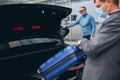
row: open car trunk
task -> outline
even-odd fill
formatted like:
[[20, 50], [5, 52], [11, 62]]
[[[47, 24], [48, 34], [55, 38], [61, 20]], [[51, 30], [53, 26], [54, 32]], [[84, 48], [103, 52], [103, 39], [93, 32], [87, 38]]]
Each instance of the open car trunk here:
[[61, 20], [62, 19], [69, 15], [71, 12], [71, 10], [72, 9], [63, 7], [50, 5], [36, 4], [12, 4], [8, 5], [1, 5], [0, 8], [0, 53], [0, 79], [3, 80], [30, 80], [29, 75], [32, 73], [36, 72], [40, 64], [41, 64], [49, 58], [65, 47], [65, 46], [64, 42], [59, 33], [60, 28]]

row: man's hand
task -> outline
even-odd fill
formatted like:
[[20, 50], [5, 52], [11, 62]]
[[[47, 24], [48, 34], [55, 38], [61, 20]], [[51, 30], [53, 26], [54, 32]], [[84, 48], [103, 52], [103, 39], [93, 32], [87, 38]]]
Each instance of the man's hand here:
[[67, 70], [72, 71], [83, 68], [84, 67], [84, 63], [81, 63], [81, 64], [71, 67]]
[[78, 42], [77, 40], [77, 45], [80, 46], [81, 42], [81, 40], [79, 40]]
[[66, 28], [68, 26], [64, 25], [60, 25], [63, 27], [61, 28]]
[[93, 38], [93, 36], [90, 36], [90, 40], [94, 39]]

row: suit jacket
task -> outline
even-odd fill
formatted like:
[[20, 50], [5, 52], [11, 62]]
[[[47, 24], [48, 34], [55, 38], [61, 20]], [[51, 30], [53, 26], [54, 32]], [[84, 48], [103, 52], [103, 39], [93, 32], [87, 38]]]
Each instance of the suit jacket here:
[[106, 19], [100, 28], [96, 33], [93, 39], [93, 40], [90, 41], [86, 39], [82, 39], [81, 43], [81, 47], [83, 51], [87, 54], [87, 58], [84, 69], [83, 73], [82, 80], [120, 80], [120, 11], [114, 13], [107, 19]]

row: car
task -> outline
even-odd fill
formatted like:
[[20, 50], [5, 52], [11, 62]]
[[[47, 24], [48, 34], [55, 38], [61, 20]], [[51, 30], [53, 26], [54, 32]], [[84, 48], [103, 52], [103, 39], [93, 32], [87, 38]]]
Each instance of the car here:
[[29, 75], [33, 73], [38, 69], [40, 65], [48, 59], [67, 46], [64, 41], [61, 35], [60, 34], [60, 30], [61, 20], [70, 14], [72, 10], [71, 9], [71, 8], [57, 6], [55, 5], [35, 4], [8, 4], [4, 5], [0, 5], [0, 79], [3, 80], [35, 80]]

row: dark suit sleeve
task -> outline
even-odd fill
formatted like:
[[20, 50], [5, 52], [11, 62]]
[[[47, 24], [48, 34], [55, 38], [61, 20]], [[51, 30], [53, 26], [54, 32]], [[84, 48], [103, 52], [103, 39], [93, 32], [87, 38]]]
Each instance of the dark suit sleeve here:
[[102, 26], [99, 30], [95, 35], [93, 39], [94, 40], [90, 40], [92, 41], [86, 39], [82, 39], [81, 43], [81, 47], [84, 52], [89, 56], [92, 57], [96, 57], [98, 55], [102, 54], [102, 52], [108, 49], [113, 45], [119, 40], [120, 40], [120, 18], [118, 21], [117, 19], [115, 20], [107, 21], [106, 23], [102, 25]]

